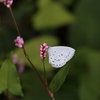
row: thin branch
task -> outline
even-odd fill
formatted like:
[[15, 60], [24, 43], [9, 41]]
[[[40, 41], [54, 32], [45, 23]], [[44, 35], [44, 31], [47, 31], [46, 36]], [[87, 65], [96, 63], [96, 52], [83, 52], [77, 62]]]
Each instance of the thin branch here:
[[44, 74], [44, 79], [47, 85], [47, 83], [46, 72], [45, 66], [44, 59], [42, 60], [43, 64]]
[[17, 30], [19, 36], [21, 36], [20, 33], [19, 29], [17, 24], [13, 13], [11, 7], [9, 7], [9, 9], [11, 13], [13, 19]]
[[[53, 93], [50, 91], [47, 85], [47, 84], [42, 78], [33, 64], [29, 58], [26, 52], [24, 45], [23, 45], [22, 49], [25, 56], [31, 65], [33, 69], [34, 69], [38, 76], [45, 88], [52, 99], [53, 100], [55, 100], [54, 97]], [[9, 9], [13, 18], [17, 31], [19, 36], [21, 36], [20, 32], [19, 31], [18, 26], [14, 17], [11, 7], [9, 7]], [[44, 70], [45, 70], [45, 69], [44, 68]]]

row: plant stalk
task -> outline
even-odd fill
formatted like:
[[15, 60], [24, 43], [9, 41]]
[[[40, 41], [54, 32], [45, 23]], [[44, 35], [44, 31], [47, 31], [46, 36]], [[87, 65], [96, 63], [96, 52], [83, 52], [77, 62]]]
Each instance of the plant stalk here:
[[[55, 100], [54, 97], [53, 93], [50, 91], [47, 85], [47, 84], [42, 78], [33, 64], [29, 58], [26, 52], [24, 45], [23, 45], [22, 49], [25, 56], [31, 65], [33, 69], [34, 69], [38, 76], [45, 88], [52, 99], [53, 100]], [[19, 29], [14, 16], [12, 10], [10, 6], [9, 9], [13, 18], [15, 25], [16, 28], [19, 36], [21, 36]], [[46, 73], [45, 76], [46, 78]], [[10, 100], [9, 98], [8, 100]], [[44, 68], [44, 70], [45, 70], [45, 69]], [[44, 71], [44, 73], [45, 73], [45, 72]]]

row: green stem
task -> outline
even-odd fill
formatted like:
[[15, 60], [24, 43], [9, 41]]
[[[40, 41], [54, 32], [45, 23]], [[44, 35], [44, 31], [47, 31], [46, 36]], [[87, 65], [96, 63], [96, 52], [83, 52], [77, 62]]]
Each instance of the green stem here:
[[47, 84], [46, 73], [45, 65], [44, 60], [43, 58], [42, 62], [43, 62], [44, 74], [44, 79], [46, 84]]

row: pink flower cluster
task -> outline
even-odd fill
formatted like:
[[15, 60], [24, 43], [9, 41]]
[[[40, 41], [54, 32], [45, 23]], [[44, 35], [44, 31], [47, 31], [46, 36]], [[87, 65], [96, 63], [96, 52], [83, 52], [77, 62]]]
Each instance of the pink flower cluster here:
[[0, 0], [0, 1], [4, 3], [4, 6], [5, 4], [8, 8], [12, 5], [13, 1], [14, 0]]
[[18, 55], [16, 54], [15, 53], [12, 57], [13, 62], [16, 64], [18, 60]]
[[20, 37], [20, 36], [16, 36], [18, 37], [14, 40], [16, 46], [20, 47], [21, 49], [23, 46], [24, 42], [23, 38]]
[[46, 56], [46, 53], [48, 49], [48, 47], [46, 43], [42, 43], [44, 44], [40, 45], [40, 57], [43, 61]]
[[21, 74], [24, 72], [25, 68], [24, 61], [22, 60], [20, 60], [18, 64], [19, 69], [18, 67], [18, 73]]
[[12, 57], [12, 59], [13, 63], [18, 65], [18, 74], [22, 74], [24, 72], [25, 68], [24, 61], [23, 60], [19, 60], [17, 53], [16, 55], [15, 53]]

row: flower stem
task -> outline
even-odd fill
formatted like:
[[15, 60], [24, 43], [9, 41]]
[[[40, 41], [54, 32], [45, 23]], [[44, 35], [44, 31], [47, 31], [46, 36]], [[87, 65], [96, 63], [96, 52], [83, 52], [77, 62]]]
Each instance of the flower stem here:
[[56, 100], [52, 98], [54, 98], [53, 94], [49, 89], [46, 82], [45, 81], [44, 82], [42, 78], [33, 64], [27, 55], [26, 51], [24, 47], [24, 44], [22, 48], [25, 56], [31, 65], [33, 69], [34, 69], [42, 83], [46, 89], [48, 93], [52, 99], [52, 100]]
[[[54, 97], [53, 93], [50, 91], [47, 85], [47, 84], [42, 78], [33, 64], [29, 58], [26, 52], [24, 45], [23, 45], [22, 49], [25, 56], [31, 65], [32, 67], [35, 71], [41, 81], [48, 93], [52, 99], [53, 100], [55, 100]], [[17, 31], [19, 36], [21, 36], [21, 35], [19, 31], [18, 26], [16, 22], [15, 18], [12, 11], [11, 7], [9, 7], [9, 9], [13, 18]], [[45, 74], [45, 79], [46, 77], [46, 73], [44, 72]], [[45, 72], [45, 67], [44, 65], [44, 70]], [[9, 98], [8, 100], [10, 100]], [[44, 63], [44, 62], [43, 61], [43, 63]]]
[[15, 26], [17, 30], [19, 36], [21, 36], [20, 33], [19, 29], [17, 24], [13, 13], [11, 7], [9, 7], [9, 9], [10, 11], [15, 24]]
[[42, 62], [43, 62], [44, 74], [44, 80], [47, 85], [46, 73], [45, 65], [44, 60], [43, 58]]

